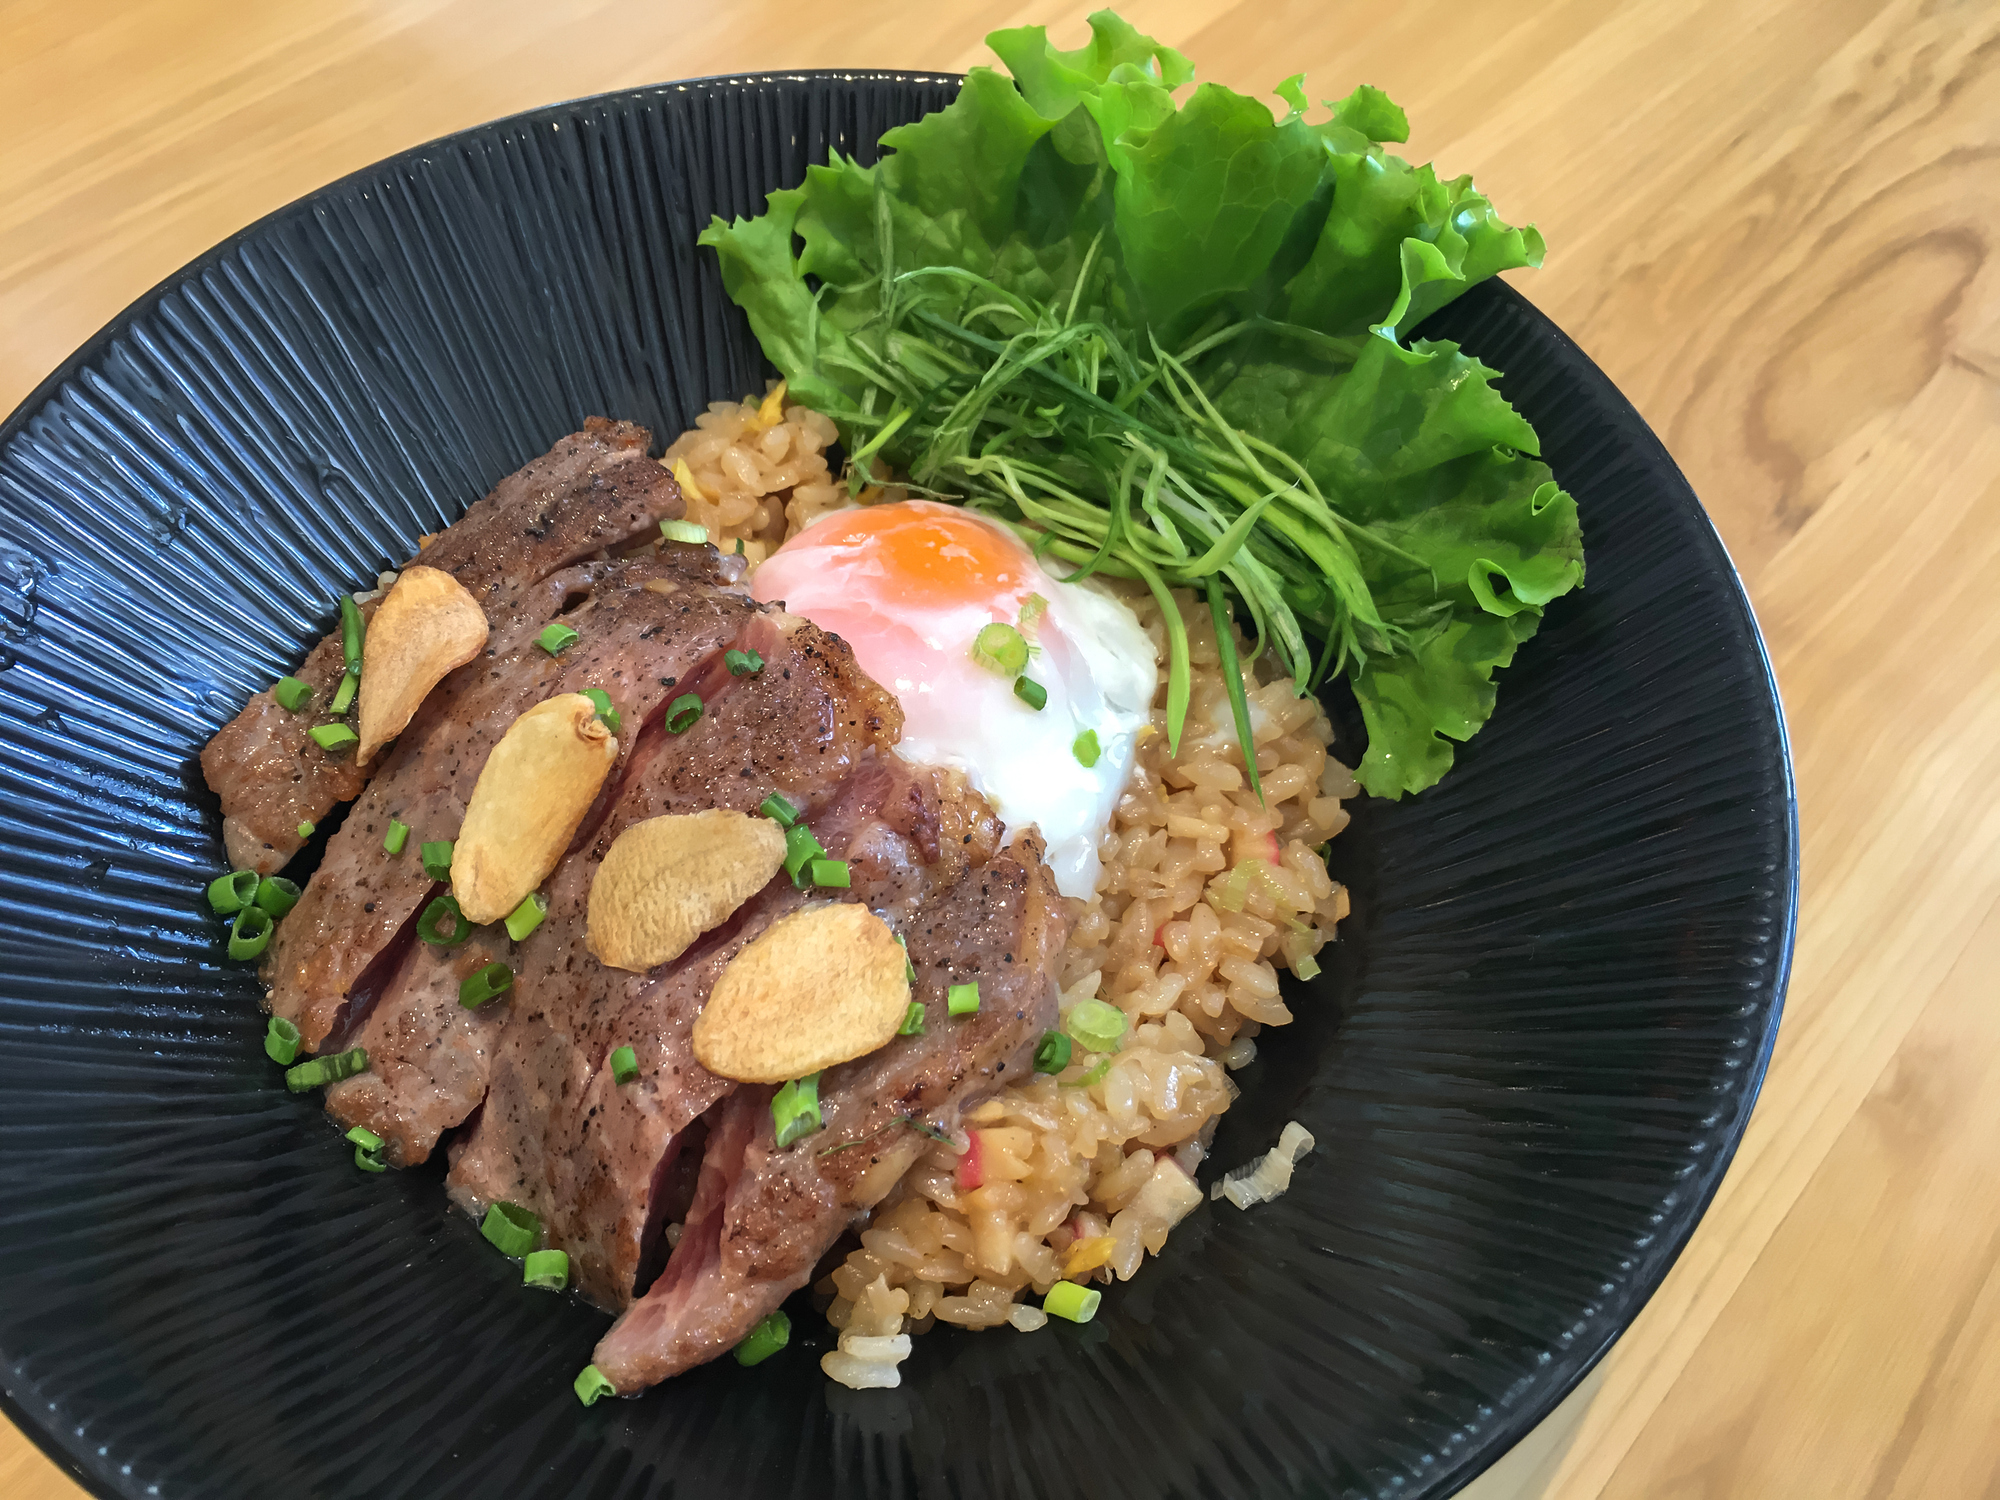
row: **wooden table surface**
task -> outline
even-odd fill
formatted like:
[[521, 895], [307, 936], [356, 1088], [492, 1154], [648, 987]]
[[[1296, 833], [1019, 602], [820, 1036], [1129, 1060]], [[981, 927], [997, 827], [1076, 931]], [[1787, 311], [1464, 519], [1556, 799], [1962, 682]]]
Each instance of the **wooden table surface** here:
[[[1552, 248], [1546, 269], [1513, 278], [1603, 366], [1666, 441], [1721, 529], [1754, 599], [1781, 682], [1797, 759], [1805, 870], [1796, 964], [1778, 1047], [1750, 1131], [1712, 1208], [1661, 1291], [1592, 1379], [1471, 1491], [1481, 1499], [1741, 1496], [1937, 1500], [2000, 1495], [2000, 782], [2000, 7], [1987, 0], [1257, 0], [1130, 0], [1127, 16], [1195, 58], [1201, 76], [1255, 91], [1303, 68], [1318, 98], [1370, 81], [1389, 90], [1416, 122], [1409, 154], [1474, 174], [1511, 219], [1537, 221]], [[960, 1], [810, 5], [672, 0], [0, 0], [0, 412], [149, 285], [245, 223], [340, 175], [421, 140], [547, 101], [674, 77], [766, 68], [865, 65], [960, 69], [981, 61], [988, 29], [1044, 20], [1074, 46], [1085, 6]], [[0, 1496], [40, 1500], [80, 1493], [19, 1434], [0, 1424]]]

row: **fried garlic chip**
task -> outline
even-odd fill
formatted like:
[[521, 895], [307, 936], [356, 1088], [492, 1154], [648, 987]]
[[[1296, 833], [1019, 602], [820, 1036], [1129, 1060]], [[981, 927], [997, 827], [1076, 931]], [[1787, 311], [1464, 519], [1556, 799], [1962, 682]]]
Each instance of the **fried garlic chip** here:
[[587, 913], [587, 947], [602, 963], [640, 973], [679, 956], [698, 936], [723, 922], [782, 868], [786, 848], [783, 830], [771, 819], [717, 808], [693, 814], [658, 816], [629, 826], [616, 838], [593, 878]]
[[483, 612], [468, 590], [448, 573], [421, 565], [404, 569], [375, 612], [364, 641], [360, 683], [357, 764], [366, 764], [376, 752], [402, 732], [431, 689], [448, 673], [474, 659], [486, 644], [490, 627]]
[[885, 922], [857, 903], [815, 905], [781, 918], [734, 957], [719, 978], [692, 1032], [694, 1056], [713, 1074], [738, 1081], [775, 1083], [797, 1078], [877, 1050], [893, 1039], [907, 1012], [910, 995], [903, 950]]

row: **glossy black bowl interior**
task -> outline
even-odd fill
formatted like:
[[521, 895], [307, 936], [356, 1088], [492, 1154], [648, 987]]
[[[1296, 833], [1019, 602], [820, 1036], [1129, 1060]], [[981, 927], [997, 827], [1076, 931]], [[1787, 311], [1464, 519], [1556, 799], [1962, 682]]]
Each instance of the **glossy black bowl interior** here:
[[1205, 1204], [1088, 1327], [923, 1336], [898, 1392], [849, 1393], [817, 1372], [828, 1331], [806, 1310], [793, 1349], [753, 1371], [724, 1360], [635, 1401], [580, 1409], [568, 1387], [605, 1321], [587, 1308], [520, 1288], [518, 1271], [446, 1210], [440, 1170], [360, 1175], [310, 1099], [287, 1096], [262, 1052], [256, 981], [227, 962], [198, 891], [219, 866], [218, 817], [193, 761], [206, 737], [328, 625], [329, 604], [593, 412], [678, 432], [707, 401], [761, 389], [762, 359], [694, 235], [712, 213], [745, 214], [832, 147], [870, 158], [881, 130], [949, 100], [952, 78], [843, 73], [675, 84], [556, 107], [427, 145], [321, 191], [243, 232], [143, 299], [50, 379], [0, 432], [0, 1359], [9, 1413], [98, 1494], [142, 1496], [1092, 1495], [1447, 1495], [1555, 1404], [1634, 1315], [1690, 1233], [1740, 1136], [1775, 1029], [1790, 947], [1797, 842], [1781, 719], [1749, 606], [1711, 526], [1665, 452], [1603, 375], [1517, 293], [1490, 284], [1428, 324], [1500, 368], [1583, 510], [1591, 572], [1506, 675], [1498, 716], [1443, 785], [1410, 802], [1366, 804], [1334, 849], [1357, 910], [1288, 1033], [1268, 1035], [1216, 1143], [1220, 1165], [1248, 1159], [1296, 1117], [1320, 1140], [1284, 1199], [1248, 1214]]

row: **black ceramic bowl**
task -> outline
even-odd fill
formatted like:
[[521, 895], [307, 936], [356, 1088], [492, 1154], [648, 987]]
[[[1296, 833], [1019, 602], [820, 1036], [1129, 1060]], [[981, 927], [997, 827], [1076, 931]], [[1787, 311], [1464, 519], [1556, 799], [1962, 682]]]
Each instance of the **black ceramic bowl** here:
[[124, 313], [28, 400], [0, 435], [0, 1358], [9, 1415], [102, 1496], [1092, 1496], [1448, 1495], [1547, 1413], [1628, 1323], [1688, 1238], [1739, 1139], [1775, 1032], [1791, 943], [1797, 839], [1781, 716], [1750, 609], [1715, 533], [1667, 454], [1602, 374], [1518, 294], [1490, 283], [1427, 324], [1499, 368], [1583, 513], [1590, 574], [1505, 675], [1498, 714], [1442, 785], [1409, 802], [1365, 804], [1334, 849], [1356, 906], [1322, 978], [1292, 993], [1298, 1024], [1267, 1039], [1217, 1140], [1219, 1162], [1244, 1161], [1296, 1117], [1319, 1138], [1287, 1197], [1250, 1213], [1204, 1204], [1089, 1326], [920, 1337], [900, 1391], [849, 1393], [816, 1369], [828, 1332], [807, 1310], [792, 1349], [752, 1371], [718, 1362], [633, 1401], [580, 1408], [569, 1388], [605, 1321], [583, 1306], [532, 1293], [446, 1204], [439, 1170], [361, 1175], [311, 1099], [288, 1096], [263, 1053], [256, 981], [227, 962], [198, 891], [220, 864], [217, 814], [193, 761], [208, 735], [326, 628], [335, 592], [367, 579], [590, 413], [635, 419], [671, 436], [709, 401], [761, 388], [764, 362], [695, 235], [712, 213], [747, 214], [833, 147], [871, 159], [880, 132], [949, 100], [952, 77], [809, 74], [668, 85], [547, 109], [419, 148], [295, 203], [204, 256]]

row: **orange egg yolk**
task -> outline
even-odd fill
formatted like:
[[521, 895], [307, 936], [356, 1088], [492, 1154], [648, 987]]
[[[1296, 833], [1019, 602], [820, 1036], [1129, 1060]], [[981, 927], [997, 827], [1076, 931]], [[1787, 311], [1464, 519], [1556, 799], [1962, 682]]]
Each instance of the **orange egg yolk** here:
[[904, 604], [917, 607], [955, 605], [971, 599], [1002, 600], [1029, 591], [1031, 560], [1026, 550], [993, 524], [947, 506], [932, 503], [912, 502], [884, 504], [832, 515], [813, 529], [812, 542], [821, 547], [863, 546], [894, 581]]

